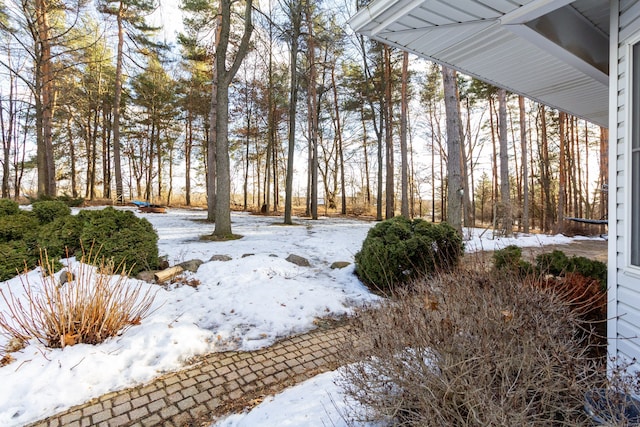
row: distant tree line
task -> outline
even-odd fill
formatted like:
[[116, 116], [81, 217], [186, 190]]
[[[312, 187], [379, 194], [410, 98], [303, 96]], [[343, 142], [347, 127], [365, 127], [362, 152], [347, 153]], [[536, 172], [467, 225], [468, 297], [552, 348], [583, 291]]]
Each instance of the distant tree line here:
[[305, 0], [274, 0], [267, 5], [235, 0], [208, 2], [182, 0], [184, 28], [173, 46], [161, 41], [150, 17], [158, 5], [151, 0], [101, 0], [92, 5], [82, 1], [7, 0], [0, 5], [0, 109], [2, 198], [20, 198], [30, 189], [24, 178], [33, 168], [38, 172], [34, 196], [53, 197], [62, 193], [91, 200], [105, 198], [121, 203], [134, 197], [159, 203], [193, 205], [195, 194], [206, 193], [209, 219], [216, 221], [216, 234], [231, 234], [228, 212], [233, 207], [270, 213], [283, 212], [285, 223], [291, 223], [294, 205], [300, 204], [305, 214], [315, 219], [322, 213], [369, 214], [379, 220], [397, 215], [426, 217], [434, 222], [446, 220], [456, 227], [488, 225], [508, 234], [515, 230], [563, 231], [564, 217], [607, 218], [607, 130], [349, 32], [346, 20], [363, 2], [347, 0], [341, 5]]

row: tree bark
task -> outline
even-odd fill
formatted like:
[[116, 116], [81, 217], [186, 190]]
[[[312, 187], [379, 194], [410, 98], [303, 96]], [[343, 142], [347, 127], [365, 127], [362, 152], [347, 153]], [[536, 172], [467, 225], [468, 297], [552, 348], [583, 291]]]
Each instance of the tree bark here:
[[392, 126], [393, 118], [392, 80], [391, 65], [391, 48], [386, 45], [384, 47], [384, 63], [385, 85], [385, 163], [386, 167], [385, 206], [385, 218], [388, 219], [395, 216], [394, 208], [395, 203], [394, 174], [394, 159], [393, 130]]
[[401, 215], [406, 218], [410, 218], [409, 205], [409, 198], [408, 189], [409, 185], [408, 178], [408, 167], [407, 136], [408, 132], [407, 128], [408, 116], [408, 52], [404, 52], [403, 55], [401, 81], [401, 121], [400, 140], [401, 162]]
[[[599, 207], [600, 219], [604, 219], [608, 217], [608, 181], [609, 159], [608, 153], [609, 147], [609, 136], [608, 129], [600, 126], [600, 170], [598, 182], [600, 195], [600, 205]], [[601, 233], [605, 233], [605, 226], [601, 225]]]
[[290, 66], [291, 70], [290, 79], [289, 107], [288, 112], [289, 116], [288, 137], [288, 151], [285, 193], [284, 224], [293, 225], [292, 216], [293, 181], [295, 146], [296, 113], [298, 97], [297, 60], [300, 33], [301, 29], [302, 11], [300, 2], [297, 0], [292, 0], [289, 11], [291, 20], [290, 61]]
[[55, 167], [52, 140], [53, 114], [55, 98], [54, 93], [51, 45], [52, 36], [49, 20], [49, 6], [46, 0], [36, 0], [35, 7], [37, 34], [36, 62], [35, 66], [36, 78], [36, 110], [38, 130], [37, 147], [38, 182], [38, 196], [44, 196], [55, 197], [56, 193]]
[[519, 104], [520, 135], [521, 143], [521, 149], [522, 165], [521, 169], [522, 177], [523, 197], [522, 208], [522, 220], [523, 230], [524, 234], [529, 233], [529, 187], [528, 182], [529, 178], [528, 175], [527, 139], [526, 114], [524, 96], [518, 96]]
[[558, 192], [557, 215], [556, 233], [562, 233], [564, 230], [564, 220], [566, 197], [566, 118], [566, 113], [560, 111], [559, 116], [559, 185]]
[[120, 204], [124, 203], [122, 176], [121, 167], [120, 142], [120, 109], [122, 90], [122, 73], [124, 49], [124, 29], [123, 24], [124, 4], [121, 0], [119, 4], [119, 8], [117, 16], [118, 40], [117, 46], [116, 67], [113, 113], [113, 153], [114, 171], [116, 187], [116, 203]]
[[462, 235], [462, 198], [461, 161], [460, 119], [457, 107], [457, 90], [456, 71], [443, 66], [442, 71], [447, 127], [447, 178], [448, 184], [447, 195], [448, 199], [447, 214], [446, 218], [448, 223]]
[[[309, 131], [310, 155], [310, 179], [311, 183], [310, 200], [310, 207], [311, 219], [318, 220], [318, 170], [319, 166], [318, 159], [318, 107], [317, 84], [316, 58], [314, 32], [313, 34], [314, 25], [310, 10], [310, 5], [308, 1], [305, 8], [306, 10], [306, 18], [308, 30], [307, 44], [308, 64], [309, 68], [308, 85], [308, 109]], [[328, 202], [329, 194], [325, 190], [324, 201], [325, 207]]]
[[505, 236], [511, 236], [513, 233], [510, 192], [507, 133], [506, 90], [500, 88], [498, 91], [499, 115], [499, 131], [500, 153], [500, 178], [501, 216], [502, 231]]
[[221, 0], [220, 33], [220, 38], [216, 48], [216, 92], [217, 112], [215, 124], [216, 146], [216, 203], [214, 236], [228, 236], [232, 234], [230, 211], [230, 197], [231, 199], [228, 132], [229, 110], [229, 87], [240, 66], [241, 62], [249, 51], [249, 42], [253, 30], [252, 17], [252, 0], [247, 0], [245, 6], [244, 21], [244, 31], [234, 59], [228, 70], [226, 65], [231, 23], [231, 8], [232, 0]]

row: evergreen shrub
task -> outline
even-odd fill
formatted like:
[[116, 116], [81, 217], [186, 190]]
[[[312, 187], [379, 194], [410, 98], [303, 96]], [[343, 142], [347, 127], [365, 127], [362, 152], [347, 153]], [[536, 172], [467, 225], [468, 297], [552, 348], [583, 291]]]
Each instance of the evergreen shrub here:
[[533, 266], [522, 258], [522, 249], [515, 245], [510, 245], [504, 248], [494, 251], [493, 256], [493, 263], [496, 270], [507, 270], [514, 273], [527, 274], [533, 272]]
[[607, 265], [600, 261], [589, 259], [585, 257], [577, 256], [568, 257], [565, 253], [559, 250], [551, 251], [553, 252], [541, 254], [536, 257], [536, 267], [539, 272], [551, 274], [557, 276], [561, 276], [570, 273], [578, 273], [584, 276], [597, 279], [605, 291], [607, 287]]
[[100, 250], [100, 255], [105, 258], [113, 258], [115, 265], [125, 263], [133, 275], [145, 269], [155, 269], [158, 265], [158, 251], [157, 246], [158, 236], [152, 226], [147, 220], [136, 217], [133, 212], [116, 210], [110, 206], [102, 210], [94, 211], [82, 211], [77, 215], [83, 226], [80, 238], [85, 246], [93, 244]]
[[64, 203], [70, 207], [77, 207], [81, 206], [84, 202], [84, 198], [73, 197], [65, 193], [65, 194], [58, 196], [54, 197], [43, 195], [36, 198], [30, 198], [30, 201], [33, 203], [44, 201], [60, 201]]
[[81, 251], [80, 235], [84, 224], [78, 216], [68, 215], [59, 217], [48, 223], [41, 226], [38, 233], [37, 242], [39, 248], [46, 249], [48, 256], [53, 259], [72, 256]]
[[24, 241], [14, 240], [15, 241], [4, 242], [0, 242], [0, 281], [8, 280], [27, 268], [34, 268], [37, 264], [37, 259]]
[[15, 201], [8, 199], [0, 199], [0, 216], [11, 215], [17, 214], [19, 211], [19, 205]]
[[20, 211], [16, 214], [0, 216], [0, 281], [8, 279], [16, 275], [16, 268], [20, 271], [24, 270], [25, 262], [28, 268], [36, 267], [43, 251], [55, 266], [60, 258], [76, 255], [82, 252], [83, 247], [89, 249], [93, 246], [103, 260], [113, 260], [116, 266], [125, 264], [132, 274], [136, 274], [144, 269], [155, 269], [158, 265], [157, 233], [146, 219], [137, 218], [131, 211], [119, 211], [109, 207], [102, 210], [82, 211], [77, 215], [71, 216], [69, 207], [59, 201], [40, 201], [33, 203], [33, 212]]
[[40, 201], [32, 203], [32, 210], [42, 225], [43, 224], [47, 224], [58, 218], [71, 215], [71, 210], [64, 202], [57, 200], [52, 200], [50, 201]]
[[370, 229], [361, 249], [355, 256], [356, 268], [356, 273], [363, 282], [371, 289], [385, 293], [392, 292], [396, 286], [405, 284], [423, 276], [438, 271], [452, 269], [458, 262], [463, 252], [462, 238], [455, 229], [446, 223], [434, 224], [420, 219], [410, 220], [403, 217], [396, 217], [380, 223]]
[[57, 200], [64, 202], [67, 206], [72, 207], [78, 207], [84, 204], [84, 198], [75, 198], [67, 194], [63, 194], [63, 195], [57, 197]]
[[27, 238], [35, 235], [39, 226], [39, 223], [35, 215], [29, 212], [21, 212], [12, 215], [0, 216], [0, 242], [9, 242], [15, 240], [31, 240]]

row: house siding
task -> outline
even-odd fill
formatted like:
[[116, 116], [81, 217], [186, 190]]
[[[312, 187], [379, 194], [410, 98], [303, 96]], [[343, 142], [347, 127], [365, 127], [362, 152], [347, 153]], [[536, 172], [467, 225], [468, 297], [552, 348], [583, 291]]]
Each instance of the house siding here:
[[629, 128], [631, 105], [629, 44], [640, 42], [640, 1], [623, 0], [612, 3], [612, 28], [618, 28], [617, 37], [611, 37], [612, 51], [618, 53], [611, 64], [616, 64], [615, 74], [611, 76], [611, 94], [615, 100], [615, 109], [610, 111], [611, 117], [610, 131], [611, 141], [610, 158], [615, 159], [615, 170], [610, 173], [610, 191], [615, 189], [610, 208], [610, 234], [609, 257], [616, 262], [610, 264], [609, 280], [610, 286], [609, 305], [609, 350], [619, 363], [625, 360], [638, 359], [640, 354], [640, 271], [628, 268], [629, 242], [627, 236], [630, 229], [628, 225], [629, 205], [625, 202], [630, 199], [628, 174], [630, 165], [628, 152], [631, 145]]

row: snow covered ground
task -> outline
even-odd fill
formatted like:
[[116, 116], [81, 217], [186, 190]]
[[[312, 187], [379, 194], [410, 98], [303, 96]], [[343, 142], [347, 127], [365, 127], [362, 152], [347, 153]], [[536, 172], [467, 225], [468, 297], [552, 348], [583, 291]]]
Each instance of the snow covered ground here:
[[[137, 326], [132, 327], [119, 336], [95, 346], [81, 344], [60, 349], [48, 349], [33, 340], [19, 352], [11, 353], [16, 360], [0, 369], [0, 426], [17, 426], [40, 419], [108, 392], [146, 382], [158, 375], [181, 368], [193, 356], [209, 352], [233, 349], [250, 350], [270, 345], [279, 338], [311, 329], [315, 318], [351, 313], [354, 308], [377, 300], [354, 275], [353, 258], [373, 223], [358, 220], [321, 218], [317, 221], [296, 218], [294, 226], [281, 226], [282, 219], [238, 213], [232, 214], [233, 232], [245, 236], [239, 240], [224, 242], [200, 241], [199, 236], [211, 233], [213, 226], [203, 221], [206, 215], [203, 211], [170, 209], [167, 214], [136, 214], [151, 221], [159, 235], [159, 251], [173, 264], [197, 258], [205, 262], [190, 278], [200, 282], [199, 286], [162, 287], [143, 283], [156, 292], [152, 313]], [[236, 415], [217, 424], [223, 426], [289, 425], [343, 425], [339, 413], [343, 404], [339, 389], [333, 383], [334, 373], [326, 373], [266, 401], [248, 414]], [[523, 246], [569, 243], [571, 239], [561, 236], [519, 236], [513, 239], [491, 239], [491, 231], [465, 230], [470, 235], [465, 247], [468, 252], [501, 248], [513, 243]], [[23, 294], [23, 282], [37, 289], [41, 284], [40, 271], [34, 271], [0, 284], [0, 289], [11, 289], [14, 295]], [[300, 267], [285, 260], [291, 253], [307, 258], [312, 267]], [[353, 263], [344, 269], [330, 269], [334, 261], [347, 261]], [[213, 255], [228, 255], [231, 261], [209, 261]], [[0, 335], [0, 349], [7, 345], [7, 337]], [[8, 311], [4, 301], [0, 298], [0, 312]]]

